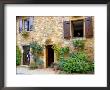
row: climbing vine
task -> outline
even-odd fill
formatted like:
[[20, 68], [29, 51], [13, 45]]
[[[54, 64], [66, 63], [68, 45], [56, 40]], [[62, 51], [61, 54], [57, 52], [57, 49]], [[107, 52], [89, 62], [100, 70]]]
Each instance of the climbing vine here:
[[56, 44], [55, 43], [52, 47], [52, 48], [55, 52], [58, 59], [59, 60], [62, 56], [64, 59], [64, 55], [67, 53], [69, 53], [69, 47], [61, 47], [60, 45]]
[[35, 41], [31, 43], [30, 42], [31, 52], [33, 56], [33, 60], [34, 60], [36, 65], [38, 66], [41, 65], [39, 66], [43, 65], [43, 61], [39, 58], [39, 52], [40, 54], [43, 50], [43, 47]]

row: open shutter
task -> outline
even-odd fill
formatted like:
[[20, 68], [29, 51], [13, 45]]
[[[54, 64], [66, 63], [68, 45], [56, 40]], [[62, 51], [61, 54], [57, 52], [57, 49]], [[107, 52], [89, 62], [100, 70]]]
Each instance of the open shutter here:
[[64, 34], [64, 38], [66, 39], [70, 39], [70, 21], [65, 21], [63, 22]]
[[29, 30], [32, 31], [33, 29], [33, 17], [29, 17]]
[[21, 24], [23, 24], [22, 21], [22, 17], [20, 17], [19, 20], [19, 32], [22, 32], [23, 25]]
[[92, 17], [88, 17], [86, 18], [85, 19], [85, 34], [87, 38], [89, 38], [93, 37], [93, 30], [92, 21]]

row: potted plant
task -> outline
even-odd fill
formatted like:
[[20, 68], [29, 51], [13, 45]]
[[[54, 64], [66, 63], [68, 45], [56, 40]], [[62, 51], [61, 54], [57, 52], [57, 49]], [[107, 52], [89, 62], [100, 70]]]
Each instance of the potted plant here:
[[39, 69], [43, 68], [43, 64], [44, 62], [42, 60], [38, 59], [37, 62], [36, 62]]
[[51, 64], [51, 69], [52, 67], [54, 71], [57, 71], [59, 68], [58, 64], [54, 62]]
[[37, 64], [35, 62], [31, 62], [29, 66], [30, 69], [36, 69], [37, 68]]
[[29, 37], [29, 32], [24, 31], [23, 30], [22, 35], [25, 39], [28, 37]]

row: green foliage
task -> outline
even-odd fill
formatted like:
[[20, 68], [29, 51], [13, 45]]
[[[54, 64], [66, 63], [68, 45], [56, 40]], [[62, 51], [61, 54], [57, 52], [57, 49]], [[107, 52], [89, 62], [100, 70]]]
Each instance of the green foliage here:
[[30, 65], [30, 69], [35, 69], [41, 67], [39, 66], [43, 67], [43, 63], [44, 63], [42, 59], [41, 61], [38, 57], [34, 56], [34, 63], [33, 61]]
[[56, 52], [54, 53], [59, 53], [60, 49], [60, 45], [56, 44], [55, 43], [52, 47], [52, 49]]
[[85, 53], [83, 52], [80, 52], [76, 53], [72, 54], [74, 55], [71, 54], [67, 59], [63, 59], [59, 61], [59, 66], [61, 70], [67, 73], [85, 73], [94, 72], [94, 63], [89, 61]]
[[38, 54], [42, 52], [43, 51], [43, 47], [40, 45], [35, 41], [36, 42], [32, 42], [30, 45], [31, 49], [32, 56], [33, 54], [33, 59], [36, 65], [36, 66], [43, 65], [44, 62], [41, 60], [40, 59]]
[[31, 62], [29, 66], [30, 69], [36, 69], [37, 68], [37, 64], [35, 62]]
[[41, 53], [43, 49], [44, 48], [35, 41], [34, 40], [31, 44], [30, 42], [30, 46], [32, 50], [32, 54], [36, 55], [34, 54], [38, 53]]
[[44, 64], [43, 60], [37, 59], [36, 62], [37, 65], [43, 65]]
[[73, 40], [73, 46], [78, 49], [82, 49], [80, 50], [84, 49], [85, 44], [84, 41], [85, 40]]
[[69, 53], [69, 47], [61, 47], [59, 53], [60, 51], [60, 55], [65, 55], [63, 54]]
[[22, 32], [22, 36], [25, 38], [29, 37], [29, 32], [23, 31]]
[[63, 56], [67, 53], [69, 53], [69, 47], [60, 47], [60, 45], [53, 44], [55, 45], [52, 46], [52, 50], [53, 48], [57, 56], [58, 60], [62, 57], [65, 57]]
[[59, 70], [59, 64], [57, 62], [53, 62], [51, 65], [51, 69], [52, 67], [54, 71]]
[[21, 61], [21, 52], [18, 46], [16, 46], [16, 65], [20, 65]]
[[88, 57], [85, 52], [81, 51], [79, 52], [70, 53], [70, 57], [72, 58], [76, 58], [76, 59], [88, 62]]
[[52, 47], [52, 48], [56, 54], [57, 60], [59, 60], [60, 56], [60, 48], [61, 48], [59, 44], [54, 44]]

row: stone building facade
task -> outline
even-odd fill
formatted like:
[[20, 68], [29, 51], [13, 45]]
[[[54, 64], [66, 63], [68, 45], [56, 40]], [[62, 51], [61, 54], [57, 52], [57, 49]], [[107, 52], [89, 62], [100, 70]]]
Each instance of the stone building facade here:
[[[46, 47], [44, 47], [42, 55], [40, 57], [44, 62], [44, 67], [48, 67], [47, 61], [48, 62], [47, 56], [49, 53], [49, 51], [47, 55], [47, 51], [45, 51], [49, 48], [46, 46], [51, 46], [58, 43], [63, 47], [64, 46], [69, 46], [69, 49], [74, 51], [74, 48], [72, 44], [72, 40], [78, 39], [82, 39], [86, 41], [85, 46], [86, 44], [85, 49], [88, 53], [88, 56], [93, 59], [94, 53], [94, 40], [93, 36], [94, 26], [94, 17], [90, 16], [89, 17], [87, 16], [17, 16], [16, 19], [16, 41], [18, 42], [16, 42], [20, 49], [21, 49], [22, 53], [22, 55], [24, 51], [23, 47], [28, 46], [29, 46], [30, 42], [35, 41], [37, 41], [40, 45], [44, 45]], [[29, 32], [29, 36], [26, 38], [23, 37], [21, 33], [23, 29], [24, 30], [27, 32]], [[57, 60], [55, 53], [56, 52], [52, 52], [54, 53], [53, 58], [53, 62], [56, 62]], [[23, 65], [23, 55], [22, 56], [21, 65]], [[47, 44], [46, 41], [49, 40], [51, 41]], [[79, 28], [77, 31], [78, 26], [79, 24]], [[31, 59], [30, 62], [32, 61]], [[79, 29], [79, 33], [78, 31]]]

